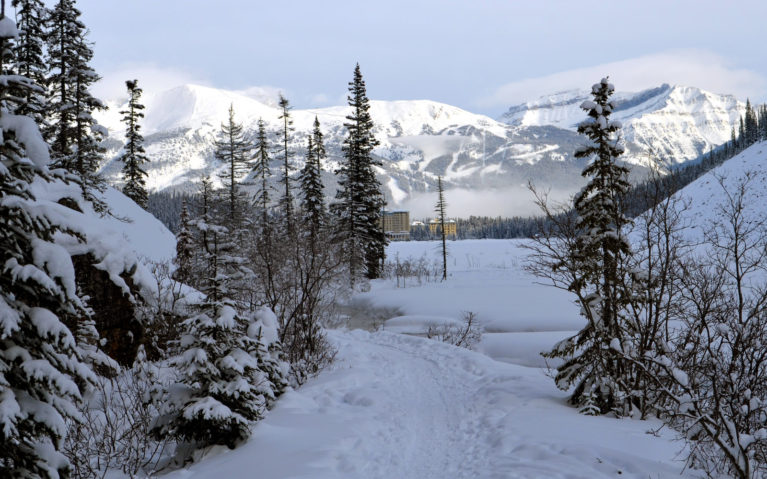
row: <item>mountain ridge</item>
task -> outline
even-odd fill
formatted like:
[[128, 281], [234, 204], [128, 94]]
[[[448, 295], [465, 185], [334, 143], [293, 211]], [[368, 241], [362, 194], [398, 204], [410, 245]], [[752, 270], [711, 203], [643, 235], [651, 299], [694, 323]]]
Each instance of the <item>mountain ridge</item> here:
[[[434, 191], [437, 176], [442, 176], [448, 188], [475, 190], [523, 188], [531, 181], [543, 187], [573, 192], [581, 186], [580, 172], [585, 163], [572, 157], [572, 151], [584, 141], [574, 130], [574, 125], [584, 117], [579, 104], [588, 97], [588, 91], [567, 91], [513, 107], [498, 120], [450, 105], [429, 100], [371, 101], [370, 113], [375, 125], [374, 133], [381, 144], [374, 152], [384, 164], [377, 171], [390, 206], [401, 206], [419, 194]], [[188, 84], [146, 96], [145, 144], [149, 158], [147, 187], [152, 191], [171, 189], [192, 191], [202, 173], [214, 174], [222, 167], [214, 158], [214, 141], [230, 105], [234, 106], [237, 121], [242, 123], [248, 136], [252, 137], [259, 117], [265, 121], [271, 138], [275, 139], [280, 127], [278, 118], [280, 110], [239, 92]], [[729, 139], [731, 123], [741, 112], [741, 104], [731, 96], [717, 95], [692, 87], [663, 85], [637, 93], [617, 93], [616, 119], [624, 121], [625, 162], [635, 166], [635, 175], [642, 175], [649, 160], [647, 150], [651, 148], [662, 158], [673, 158], [675, 163], [684, 163]], [[325, 136], [329, 159], [324, 165], [324, 180], [330, 196], [336, 187], [332, 171], [338, 167], [348, 106], [292, 110], [295, 129], [291, 146], [294, 151], [293, 170], [298, 171], [302, 165], [306, 139], [316, 115]], [[111, 110], [97, 117], [109, 132], [108, 159], [102, 166], [102, 173], [113, 183], [120, 184], [120, 167], [114, 159], [121, 149], [124, 128], [120, 122], [118, 104], [113, 101]]]

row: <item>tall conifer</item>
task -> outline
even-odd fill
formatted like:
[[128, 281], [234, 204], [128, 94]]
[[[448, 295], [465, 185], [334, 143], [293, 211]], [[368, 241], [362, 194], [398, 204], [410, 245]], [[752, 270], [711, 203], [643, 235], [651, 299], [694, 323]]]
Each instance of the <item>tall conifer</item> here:
[[234, 105], [230, 105], [227, 122], [221, 125], [220, 137], [215, 144], [215, 157], [225, 165], [224, 171], [219, 175], [226, 190], [229, 207], [228, 212], [229, 222], [233, 224], [237, 221], [241, 210], [238, 182], [247, 171], [249, 167], [248, 163], [251, 149], [251, 145], [244, 137], [243, 126], [235, 121]]
[[446, 240], [445, 221], [447, 204], [444, 197], [444, 191], [441, 176], [438, 176], [438, 201], [435, 207], [435, 211], [440, 225], [441, 241], [442, 264], [443, 268], [442, 279], [447, 280], [447, 251]]
[[128, 90], [129, 98], [127, 109], [120, 112], [123, 116], [122, 120], [126, 126], [126, 143], [119, 158], [123, 163], [122, 171], [125, 184], [122, 192], [142, 207], [146, 209], [148, 202], [148, 196], [145, 185], [145, 178], [148, 174], [142, 169], [143, 164], [149, 162], [143, 146], [143, 137], [140, 133], [141, 126], [138, 121], [145, 116], [143, 112], [144, 106], [140, 102], [142, 89], [138, 87], [137, 80], [131, 80], [125, 82]]
[[66, 477], [71, 466], [59, 450], [66, 432], [65, 419], [77, 420], [76, 404], [81, 398], [80, 388], [92, 380], [92, 375], [79, 358], [73, 336], [61, 320], [62, 316], [83, 314], [83, 305], [76, 295], [74, 272], [68, 253], [53, 242], [53, 235], [62, 230], [46, 210], [40, 208], [32, 192], [32, 181], [48, 181], [48, 151], [33, 118], [14, 114], [9, 109], [9, 87], [22, 88], [34, 84], [19, 75], [7, 75], [11, 61], [8, 42], [17, 35], [13, 20], [5, 16], [5, 4], [3, 0], [0, 4], [0, 150], [0, 278], [0, 450], [0, 467], [3, 477]]
[[283, 123], [279, 149], [283, 162], [282, 175], [280, 179], [284, 189], [283, 194], [279, 201], [281, 212], [284, 217], [287, 233], [292, 236], [294, 232], [294, 209], [290, 173], [291, 169], [290, 164], [290, 159], [293, 154], [289, 147], [290, 136], [294, 130], [293, 123], [290, 113], [291, 108], [288, 101], [284, 96], [280, 95], [279, 100], [279, 105], [281, 112], [279, 118]]
[[325, 151], [319, 121], [315, 117], [314, 129], [308, 140], [306, 161], [300, 177], [302, 196], [301, 200], [304, 227], [309, 233], [313, 244], [320, 230], [324, 223], [326, 216], [323, 186], [321, 176], [321, 160], [325, 155]]
[[14, 66], [15, 73], [23, 76], [35, 84], [34, 88], [25, 89], [24, 101], [15, 113], [31, 117], [42, 127], [47, 103], [45, 96], [45, 91], [47, 67], [44, 60], [44, 51], [47, 10], [42, 0], [14, 0], [10, 3], [16, 10], [17, 23], [19, 34], [15, 51]]
[[104, 153], [101, 143], [107, 131], [98, 124], [92, 115], [94, 111], [107, 108], [101, 101], [92, 96], [89, 89], [100, 78], [89, 65], [93, 55], [93, 50], [85, 38], [86, 28], [79, 18], [82, 14], [75, 6], [74, 0], [59, 0], [54, 6], [48, 19], [47, 52], [49, 71], [46, 81], [49, 93], [47, 124], [44, 130], [45, 137], [50, 141], [52, 154], [55, 165], [79, 174], [86, 186], [99, 187], [101, 183], [95, 172]]
[[344, 251], [348, 260], [352, 284], [356, 275], [364, 272], [368, 278], [377, 278], [380, 274], [381, 263], [385, 253], [386, 239], [380, 225], [384, 202], [379, 183], [375, 176], [374, 166], [380, 166], [381, 162], [373, 158], [372, 151], [379, 144], [372, 133], [374, 125], [369, 112], [370, 106], [360, 68], [358, 63], [355, 68], [353, 80], [349, 84], [349, 93], [348, 100], [351, 111], [344, 126], [349, 130], [342, 146], [344, 160], [337, 171], [339, 186], [336, 197], [337, 201], [331, 206], [339, 221], [339, 233], [343, 242]]
[[573, 199], [579, 233], [572, 253], [577, 267], [578, 281], [570, 286], [572, 290], [582, 292], [584, 298], [581, 302], [582, 313], [588, 322], [578, 334], [559, 343], [547, 356], [564, 358], [565, 362], [557, 368], [556, 383], [563, 388], [576, 384], [571, 400], [586, 413], [593, 414], [606, 413], [613, 410], [623, 412], [629, 397], [622, 381], [623, 364], [613, 349], [622, 347], [623, 327], [620, 313], [629, 297], [622, 289], [626, 272], [621, 269], [631, 252], [623, 231], [630, 221], [623, 215], [623, 199], [630, 186], [627, 180], [628, 169], [616, 163], [616, 158], [625, 151], [619, 144], [620, 122], [609, 120], [615, 104], [609, 99], [615, 89], [606, 77], [592, 87], [593, 101], [585, 101], [580, 107], [587, 112], [588, 118], [578, 125], [578, 132], [590, 140], [588, 144], [576, 150], [575, 157], [590, 159], [582, 174], [587, 180], [587, 184]]

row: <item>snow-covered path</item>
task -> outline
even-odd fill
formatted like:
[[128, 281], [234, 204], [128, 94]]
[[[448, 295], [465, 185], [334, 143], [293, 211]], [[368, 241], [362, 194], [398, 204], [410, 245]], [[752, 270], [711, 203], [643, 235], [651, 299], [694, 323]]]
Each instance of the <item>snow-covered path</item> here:
[[424, 339], [384, 332], [334, 331], [329, 335], [340, 351], [334, 367], [297, 391], [289, 392], [255, 429], [252, 440], [235, 451], [222, 451], [187, 470], [175, 472], [171, 477], [206, 478], [262, 477], [266, 478], [536, 478], [679, 477], [682, 464], [672, 460], [680, 444], [645, 433], [657, 423], [581, 416], [564, 404], [563, 396], [540, 369], [501, 363], [480, 354]]

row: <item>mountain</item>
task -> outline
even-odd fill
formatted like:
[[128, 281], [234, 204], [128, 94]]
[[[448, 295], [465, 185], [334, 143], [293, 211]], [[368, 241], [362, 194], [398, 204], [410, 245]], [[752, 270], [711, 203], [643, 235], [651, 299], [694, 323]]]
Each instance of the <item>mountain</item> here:
[[[572, 158], [572, 151], [583, 142], [573, 127], [584, 116], [578, 106], [588, 96], [586, 92], [574, 91], [561, 93], [510, 108], [500, 121], [444, 104], [427, 100], [371, 102], [371, 116], [376, 124], [375, 133], [381, 144], [375, 151], [384, 164], [378, 171], [389, 205], [402, 206], [420, 193], [433, 191], [439, 174], [447, 187], [477, 191], [522, 189], [531, 181], [537, 185], [565, 192], [575, 191], [581, 186], [583, 161]], [[279, 110], [247, 94], [194, 85], [183, 85], [167, 91], [146, 95], [145, 144], [149, 158], [147, 187], [153, 191], [172, 189], [193, 191], [202, 173], [214, 173], [223, 166], [214, 160], [213, 144], [230, 105], [234, 105], [237, 121], [242, 122], [248, 135], [253, 135], [259, 118], [266, 122], [273, 142], [279, 131]], [[664, 86], [634, 94], [618, 94], [618, 116], [626, 125], [625, 137], [628, 152], [623, 161], [636, 165], [635, 174], [640, 176], [647, 161], [647, 148], [652, 147], [661, 157], [682, 163], [727, 140], [742, 107], [733, 97], [716, 95], [693, 88]], [[303, 164], [306, 140], [315, 116], [319, 119], [325, 137], [329, 158], [324, 167], [329, 196], [333, 194], [335, 183], [332, 171], [338, 166], [345, 130], [343, 126], [348, 110], [347, 106], [292, 111], [296, 130], [292, 143], [295, 154], [293, 168], [297, 172]], [[122, 146], [124, 128], [120, 121], [121, 104], [114, 103], [98, 120], [109, 130], [108, 159], [102, 167], [102, 173], [113, 183], [119, 184], [121, 165], [114, 159]]]
[[[746, 106], [731, 95], [718, 95], [697, 88], [665, 85], [637, 93], [616, 93], [614, 97], [616, 105], [613, 118], [622, 122], [628, 162], [638, 164], [646, 164], [649, 147], [661, 159], [677, 165], [696, 158], [701, 154], [729, 140], [732, 126], [736, 126]], [[574, 131], [583, 117], [583, 112], [579, 107], [582, 101], [591, 98], [587, 90], [574, 90], [543, 97], [534, 101], [511, 107], [500, 119], [507, 124], [521, 126], [536, 126], [551, 125]]]

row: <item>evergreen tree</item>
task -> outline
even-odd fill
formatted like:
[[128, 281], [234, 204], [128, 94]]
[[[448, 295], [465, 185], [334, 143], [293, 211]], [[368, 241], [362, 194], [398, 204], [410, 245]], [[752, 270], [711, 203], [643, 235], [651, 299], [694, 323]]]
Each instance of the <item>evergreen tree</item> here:
[[442, 242], [441, 250], [443, 262], [443, 270], [442, 279], [447, 280], [447, 251], [446, 242], [445, 221], [446, 209], [447, 205], [444, 196], [444, 191], [441, 176], [438, 176], [438, 201], [435, 208], [435, 212], [437, 213], [437, 219], [439, 220], [440, 228], [441, 244]]
[[372, 151], [378, 143], [373, 134], [373, 122], [369, 113], [370, 104], [366, 94], [365, 84], [357, 63], [354, 73], [353, 81], [349, 83], [349, 94], [348, 98], [351, 114], [345, 118], [349, 121], [343, 125], [349, 130], [342, 147], [344, 161], [336, 172], [339, 178], [339, 189], [336, 196], [337, 202], [331, 206], [338, 219], [340, 236], [343, 242], [344, 253], [349, 260], [350, 277], [353, 284], [356, 275], [363, 269], [368, 278], [377, 278], [380, 274], [380, 266], [385, 253], [386, 239], [380, 225], [384, 199], [373, 167], [382, 165], [372, 157]]
[[205, 300], [197, 306], [197, 314], [182, 323], [181, 354], [174, 362], [179, 371], [180, 381], [169, 396], [165, 415], [158, 421], [155, 433], [161, 436], [171, 435], [197, 448], [213, 445], [225, 445], [232, 448], [248, 438], [250, 422], [261, 419], [268, 397], [273, 397], [268, 378], [259, 368], [258, 359], [249, 353], [258, 347], [254, 339], [247, 335], [247, 323], [238, 313], [230, 295], [232, 251], [224, 251], [228, 230], [222, 226], [198, 223], [198, 227], [208, 232], [209, 265]]
[[280, 180], [284, 187], [284, 192], [279, 202], [281, 212], [285, 219], [286, 230], [289, 236], [292, 236], [294, 232], [294, 215], [293, 198], [291, 189], [290, 168], [289, 160], [293, 153], [289, 147], [290, 134], [294, 131], [293, 122], [290, 113], [291, 108], [288, 101], [284, 96], [280, 95], [278, 104], [281, 109], [281, 113], [279, 118], [283, 123], [282, 135], [280, 148], [283, 164], [282, 176]]
[[176, 255], [174, 259], [174, 263], [176, 267], [174, 274], [174, 279], [183, 283], [189, 283], [193, 272], [193, 261], [195, 245], [195, 240], [191, 228], [190, 220], [186, 200], [184, 200], [180, 217], [180, 227], [177, 236]]
[[578, 334], [559, 343], [547, 356], [564, 358], [565, 362], [557, 368], [556, 384], [565, 389], [577, 383], [571, 399], [583, 412], [592, 414], [623, 410], [628, 399], [622, 383], [623, 365], [613, 350], [623, 344], [621, 312], [629, 298], [623, 288], [625, 272], [621, 269], [630, 253], [629, 245], [622, 233], [629, 222], [623, 215], [623, 199], [630, 186], [627, 181], [628, 169], [616, 163], [616, 158], [624, 152], [623, 147], [618, 144], [620, 123], [609, 119], [615, 104], [609, 99], [615, 89], [606, 78], [592, 87], [593, 101], [586, 101], [580, 106], [588, 113], [588, 118], [578, 126], [578, 132], [589, 138], [590, 143], [575, 152], [575, 157], [591, 159], [582, 174], [588, 179], [587, 185], [574, 197], [574, 206], [577, 216], [576, 224], [579, 232], [571, 253], [577, 278], [570, 286], [570, 290], [578, 294], [582, 313], [588, 322]]
[[142, 168], [143, 164], [148, 162], [143, 145], [143, 137], [140, 133], [139, 119], [144, 117], [143, 111], [144, 107], [140, 102], [142, 91], [137, 84], [137, 80], [126, 81], [129, 97], [127, 109], [120, 112], [126, 125], [126, 143], [119, 158], [124, 164], [122, 170], [125, 183], [122, 192], [145, 210], [149, 201], [145, 185], [145, 178], [147, 174]]
[[3, 1], [0, 5], [0, 161], [0, 289], [0, 416], [0, 466], [3, 477], [67, 477], [70, 467], [66, 458], [58, 451], [66, 434], [65, 419], [77, 420], [75, 404], [81, 400], [80, 388], [93, 380], [92, 374], [79, 358], [73, 336], [60, 318], [83, 313], [82, 304], [77, 297], [73, 267], [67, 252], [53, 243], [53, 236], [62, 229], [36, 202], [31, 185], [33, 181], [48, 181], [48, 151], [33, 118], [13, 114], [9, 109], [9, 87], [34, 86], [21, 75], [7, 75], [11, 61], [8, 43], [15, 35], [16, 28], [12, 20], [5, 16], [5, 5]]
[[104, 151], [100, 144], [107, 132], [93, 119], [92, 112], [106, 108], [101, 101], [93, 97], [89, 91], [90, 85], [101, 79], [89, 65], [94, 52], [85, 38], [86, 27], [79, 19], [81, 13], [75, 6], [74, 0], [59, 0], [51, 11], [48, 22], [47, 48], [49, 71], [46, 81], [49, 90], [48, 123], [44, 132], [45, 136], [51, 143], [52, 156], [56, 166], [65, 168], [80, 175], [85, 186], [99, 187], [101, 182], [95, 174]]
[[230, 105], [228, 120], [221, 125], [220, 139], [215, 142], [216, 149], [215, 154], [216, 158], [225, 164], [225, 170], [220, 176], [227, 192], [229, 207], [228, 215], [230, 224], [236, 223], [241, 210], [238, 183], [242, 176], [247, 172], [249, 167], [248, 163], [251, 147], [244, 137], [243, 126], [235, 121], [234, 105]]
[[47, 67], [44, 60], [45, 26], [47, 11], [42, 0], [13, 0], [12, 5], [16, 10], [17, 24], [19, 31], [19, 35], [15, 51], [15, 72], [34, 83], [37, 87], [27, 89], [24, 93], [24, 100], [17, 109], [16, 114], [32, 117], [40, 127], [42, 127], [46, 108], [45, 90]]
[[261, 217], [262, 224], [262, 228], [268, 228], [270, 223], [269, 210], [271, 204], [269, 180], [271, 176], [269, 152], [268, 142], [266, 133], [265, 124], [262, 119], [259, 119], [258, 124], [256, 147], [256, 151], [254, 160], [252, 173], [255, 179], [259, 184], [259, 188], [255, 198], [255, 203]]
[[746, 108], [744, 118], [744, 124], [745, 142], [744, 147], [749, 146], [757, 141], [759, 136], [757, 120], [756, 114], [751, 104], [749, 99], [747, 99]]
[[314, 245], [321, 227], [325, 224], [325, 207], [323, 186], [321, 176], [321, 159], [325, 154], [320, 126], [317, 118], [315, 118], [313, 134], [308, 139], [306, 162], [300, 176], [302, 199], [301, 207], [303, 212], [304, 226], [310, 236], [310, 243]]

